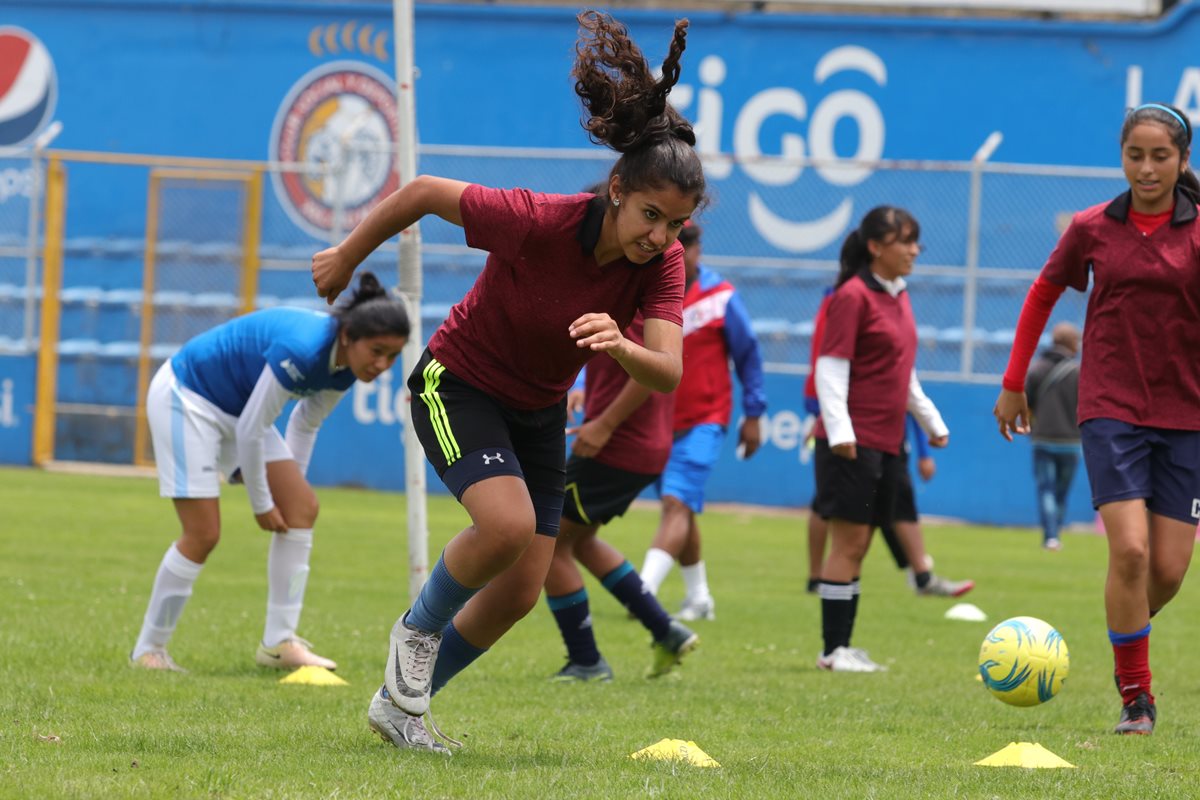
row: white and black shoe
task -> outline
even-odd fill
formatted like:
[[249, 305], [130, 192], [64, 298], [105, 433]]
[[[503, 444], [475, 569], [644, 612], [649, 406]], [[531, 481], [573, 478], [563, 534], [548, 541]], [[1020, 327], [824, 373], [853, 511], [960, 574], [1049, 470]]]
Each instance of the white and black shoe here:
[[391, 702], [386, 687], [382, 687], [373, 695], [368, 711], [368, 720], [370, 728], [384, 740], [401, 749], [425, 750], [447, 756], [453, 754], [450, 749], [431, 735], [427, 729], [422, 717], [410, 715], [400, 710]]
[[441, 634], [422, 631], [407, 626], [404, 615], [396, 621], [390, 635], [390, 647], [386, 667], [384, 684], [392, 704], [407, 714], [418, 717], [424, 715], [429, 708], [433, 671], [442, 638]]

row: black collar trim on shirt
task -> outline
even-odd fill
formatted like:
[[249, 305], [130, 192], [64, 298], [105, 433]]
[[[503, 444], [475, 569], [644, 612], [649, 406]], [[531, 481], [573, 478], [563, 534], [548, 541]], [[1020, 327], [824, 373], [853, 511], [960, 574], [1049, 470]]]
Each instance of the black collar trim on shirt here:
[[886, 288], [867, 266], [859, 270], [857, 274], [871, 290], [878, 292], [888, 293]]
[[598, 195], [588, 202], [585, 212], [577, 233], [577, 237], [584, 252], [589, 253], [593, 252], [599, 240], [606, 211], [606, 202], [604, 197]]
[[[585, 255], [590, 255], [594, 253], [601, 234], [604, 218], [608, 210], [607, 201], [604, 196], [598, 195], [588, 202], [583, 218], [577, 231], [577, 238]], [[643, 264], [636, 264], [624, 258], [627, 266], [637, 268], [655, 265], [662, 260], [664, 254], [659, 254]]]
[[[1176, 226], [1192, 222], [1197, 218], [1197, 204], [1176, 185], [1175, 192], [1175, 201], [1170, 224]], [[1121, 222], [1126, 222], [1132, 206], [1132, 191], [1128, 190], [1117, 197], [1105, 208], [1105, 215]]]

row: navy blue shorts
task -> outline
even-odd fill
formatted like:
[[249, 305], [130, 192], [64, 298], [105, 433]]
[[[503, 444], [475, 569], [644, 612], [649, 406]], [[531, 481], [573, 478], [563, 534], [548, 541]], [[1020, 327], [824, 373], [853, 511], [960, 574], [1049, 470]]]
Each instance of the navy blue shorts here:
[[1200, 432], [1174, 430], [1141, 426], [1106, 418], [1085, 421], [1080, 427], [1083, 454], [1091, 488], [1093, 506], [1097, 508], [1107, 503], [1138, 498], [1145, 499], [1150, 512], [1176, 520], [1193, 523], [1200, 519]]

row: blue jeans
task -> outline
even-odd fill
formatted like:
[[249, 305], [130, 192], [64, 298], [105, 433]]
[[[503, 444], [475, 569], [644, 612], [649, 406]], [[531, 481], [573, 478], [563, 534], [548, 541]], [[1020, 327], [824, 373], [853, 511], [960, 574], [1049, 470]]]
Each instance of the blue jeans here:
[[1034, 443], [1033, 448], [1034, 470], [1037, 487], [1039, 513], [1044, 535], [1044, 542], [1058, 539], [1060, 530], [1064, 522], [1067, 496], [1078, 464], [1078, 451], [1074, 449], [1066, 449], [1061, 446], [1045, 446]]

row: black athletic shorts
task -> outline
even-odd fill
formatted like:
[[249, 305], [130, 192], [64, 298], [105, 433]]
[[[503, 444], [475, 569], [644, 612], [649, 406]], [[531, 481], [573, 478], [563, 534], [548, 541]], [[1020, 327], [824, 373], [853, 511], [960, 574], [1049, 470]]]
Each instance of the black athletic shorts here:
[[639, 494], [660, 476], [653, 474], [637, 473], [603, 464], [593, 459], [572, 455], [566, 464], [566, 497], [563, 509], [563, 516], [581, 525], [605, 525], [615, 517], [622, 516]]
[[411, 395], [411, 421], [427, 457], [446, 486], [460, 501], [465, 490], [478, 481], [507, 474], [524, 479], [536, 513], [537, 534], [557, 536], [564, 498], [566, 399], [553, 406], [531, 411], [512, 409], [452, 374], [426, 349], [407, 382]]
[[912, 523], [918, 522], [918, 511], [916, 506], [913, 480], [909, 467], [909, 453], [906, 445], [898, 458], [900, 464], [897, 474], [894, 505], [892, 518], [893, 522]]
[[905, 472], [905, 461], [901, 456], [888, 454], [876, 449], [858, 446], [856, 460], [850, 460], [834, 455], [826, 439], [817, 438], [814, 455], [817, 489], [815, 504], [823, 517], [841, 519], [854, 523], [875, 526], [886, 524], [895, 519], [896, 503], [901, 479]]

